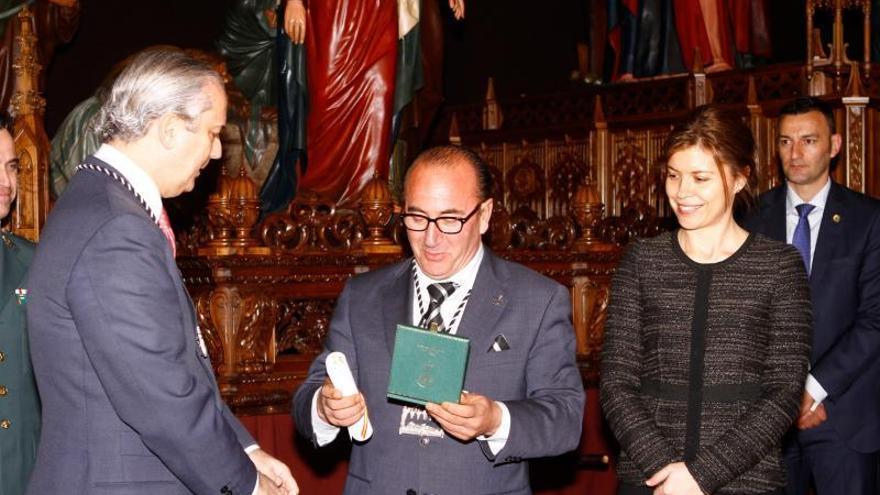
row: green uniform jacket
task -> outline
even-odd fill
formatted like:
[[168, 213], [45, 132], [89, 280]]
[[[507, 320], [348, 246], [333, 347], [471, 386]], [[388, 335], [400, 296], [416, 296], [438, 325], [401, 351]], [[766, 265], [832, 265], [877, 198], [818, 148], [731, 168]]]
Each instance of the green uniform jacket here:
[[24, 493], [35, 459], [40, 428], [40, 404], [32, 369], [26, 329], [26, 291], [24, 291], [26, 276], [35, 248], [31, 242], [4, 232], [0, 244], [0, 495], [19, 495]]

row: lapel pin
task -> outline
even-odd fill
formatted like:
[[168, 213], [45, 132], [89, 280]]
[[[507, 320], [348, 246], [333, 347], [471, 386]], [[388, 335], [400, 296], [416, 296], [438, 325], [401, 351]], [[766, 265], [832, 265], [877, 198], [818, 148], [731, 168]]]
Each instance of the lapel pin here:
[[26, 304], [27, 290], [28, 289], [18, 288], [14, 290], [14, 294], [16, 295], [17, 299], [19, 305]]
[[503, 294], [498, 294], [493, 300], [492, 304], [499, 307], [503, 305]]
[[832, 219], [833, 223], [840, 223], [841, 219], [841, 215], [836, 213], [834, 215], [833, 213]]
[[207, 347], [200, 328], [197, 324], [196, 329], [196, 341], [198, 345], [201, 357], [206, 359], [209, 358], [209, 355]]

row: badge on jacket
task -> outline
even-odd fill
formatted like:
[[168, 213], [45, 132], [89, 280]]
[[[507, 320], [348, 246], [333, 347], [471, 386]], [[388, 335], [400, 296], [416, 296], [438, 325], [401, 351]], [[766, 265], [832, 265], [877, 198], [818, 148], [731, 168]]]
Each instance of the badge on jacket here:
[[22, 288], [18, 288], [14, 290], [14, 294], [16, 295], [18, 304], [22, 305], [26, 303], [27, 293], [27, 289]]
[[208, 352], [201, 330], [197, 324], [196, 329], [196, 340], [198, 344], [200, 353], [202, 357], [206, 359], [209, 357]]

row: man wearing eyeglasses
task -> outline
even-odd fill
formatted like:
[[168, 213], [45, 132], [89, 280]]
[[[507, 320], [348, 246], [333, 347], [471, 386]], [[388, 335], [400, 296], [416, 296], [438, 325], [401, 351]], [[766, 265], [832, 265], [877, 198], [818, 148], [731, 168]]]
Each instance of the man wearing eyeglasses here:
[[[580, 435], [584, 403], [583, 386], [575, 362], [575, 338], [571, 322], [570, 299], [566, 288], [520, 265], [497, 258], [480, 242], [492, 215], [491, 176], [485, 163], [476, 154], [457, 146], [442, 146], [421, 153], [404, 178], [405, 210], [402, 218], [413, 253], [412, 259], [352, 278], [339, 298], [322, 354], [313, 363], [308, 377], [294, 397], [293, 412], [298, 430], [318, 447], [333, 442], [341, 428], [354, 424], [367, 411], [375, 433], [366, 442], [353, 442], [345, 494], [531, 494], [526, 459], [560, 454], [576, 448]], [[395, 328], [400, 323], [433, 328], [470, 339], [470, 354], [463, 394], [459, 403], [428, 404], [424, 409], [400, 405], [386, 400]], [[326, 379], [325, 356], [333, 350], [345, 353], [360, 393], [345, 397]]]

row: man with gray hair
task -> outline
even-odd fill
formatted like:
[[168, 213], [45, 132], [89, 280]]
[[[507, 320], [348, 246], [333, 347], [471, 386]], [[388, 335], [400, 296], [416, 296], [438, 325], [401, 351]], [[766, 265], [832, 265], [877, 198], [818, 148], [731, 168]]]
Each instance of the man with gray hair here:
[[207, 66], [172, 48], [149, 49], [136, 56], [116, 80], [99, 114], [96, 129], [104, 145], [81, 165], [48, 218], [29, 278], [28, 317], [33, 363], [43, 405], [43, 428], [36, 464], [27, 493], [35, 495], [70, 494], [294, 494], [299, 492], [287, 466], [260, 449], [220, 397], [192, 304], [181, 280], [174, 258], [175, 243], [161, 200], [191, 190], [201, 169], [221, 155], [220, 133], [226, 121], [226, 98], [220, 77]]

